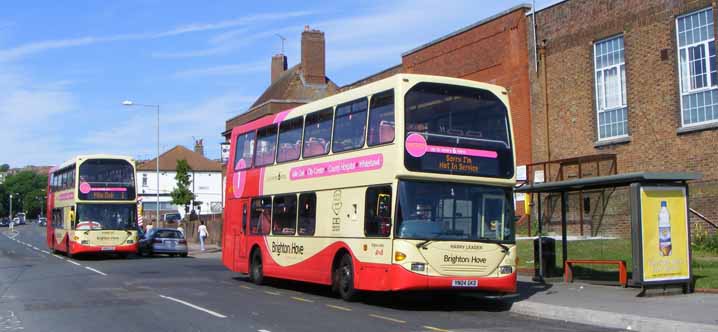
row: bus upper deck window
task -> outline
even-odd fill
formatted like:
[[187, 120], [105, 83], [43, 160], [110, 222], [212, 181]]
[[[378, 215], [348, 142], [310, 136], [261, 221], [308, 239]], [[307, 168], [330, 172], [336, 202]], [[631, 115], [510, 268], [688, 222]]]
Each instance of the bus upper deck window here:
[[369, 120], [369, 124], [368, 145], [370, 146], [393, 142], [395, 136], [394, 115], [394, 95], [393, 90], [383, 92], [373, 95], [371, 100]]

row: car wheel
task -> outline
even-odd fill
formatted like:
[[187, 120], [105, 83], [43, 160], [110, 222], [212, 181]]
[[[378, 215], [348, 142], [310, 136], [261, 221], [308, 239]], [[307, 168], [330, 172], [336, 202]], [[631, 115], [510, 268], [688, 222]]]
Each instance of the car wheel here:
[[261, 254], [260, 250], [255, 250], [252, 255], [250, 271], [250, 279], [257, 285], [261, 285], [264, 283], [263, 266], [262, 261]]
[[337, 276], [334, 281], [338, 283], [335, 288], [338, 289], [340, 295], [343, 300], [348, 301], [353, 301], [357, 300], [359, 293], [354, 287], [354, 280], [353, 265], [351, 256], [347, 254], [343, 256], [339, 265], [335, 272], [336, 276]]
[[181, 253], [180, 256], [183, 257], [183, 258], [188, 256], [188, 253]]

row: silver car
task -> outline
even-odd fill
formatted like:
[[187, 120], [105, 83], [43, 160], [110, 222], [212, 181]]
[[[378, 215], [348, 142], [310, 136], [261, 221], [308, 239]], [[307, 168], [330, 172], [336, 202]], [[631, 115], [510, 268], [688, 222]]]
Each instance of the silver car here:
[[181, 232], [175, 229], [163, 228], [154, 228], [142, 237], [139, 242], [139, 254], [142, 255], [167, 254], [171, 256], [177, 256], [186, 257], [188, 254], [188, 248], [186, 240]]

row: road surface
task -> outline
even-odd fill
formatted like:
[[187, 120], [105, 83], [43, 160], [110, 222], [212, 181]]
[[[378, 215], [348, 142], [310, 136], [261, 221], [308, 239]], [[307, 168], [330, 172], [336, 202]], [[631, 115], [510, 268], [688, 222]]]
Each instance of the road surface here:
[[173, 258], [165, 257], [120, 259], [111, 257], [74, 259], [52, 254], [46, 247], [44, 228], [30, 224], [16, 227], [16, 233], [9, 233], [6, 227], [0, 231], [0, 331], [272, 331], [361, 331], [365, 332], [400, 331], [598, 331], [603, 329], [556, 321], [535, 319], [510, 313], [505, 301], [476, 295], [396, 294], [370, 294], [361, 302], [347, 303], [331, 295], [327, 287], [291, 282], [272, 281], [266, 286], [256, 286], [240, 276], [227, 270], [221, 263], [219, 253], [199, 255], [187, 258]]

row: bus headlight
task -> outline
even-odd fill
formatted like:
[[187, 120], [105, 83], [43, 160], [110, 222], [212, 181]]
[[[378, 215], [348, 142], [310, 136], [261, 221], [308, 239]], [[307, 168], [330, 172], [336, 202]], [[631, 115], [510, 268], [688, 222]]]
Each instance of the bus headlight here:
[[78, 236], [74, 236], [73, 239], [74, 241], [78, 241], [80, 238]]
[[425, 269], [425, 263], [412, 263], [411, 265], [411, 269], [412, 271], [423, 272]]
[[514, 271], [513, 270], [512, 266], [500, 266], [499, 270], [500, 274], [510, 274]]
[[395, 257], [395, 261], [404, 261], [402, 260], [406, 259], [406, 254], [403, 253], [399, 251], [396, 251], [395, 254], [394, 259]]

